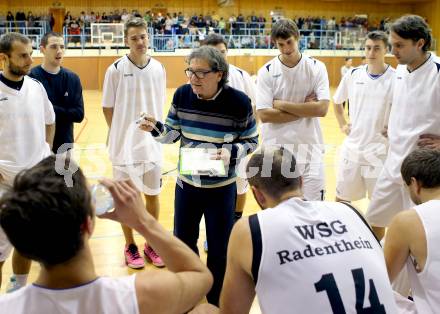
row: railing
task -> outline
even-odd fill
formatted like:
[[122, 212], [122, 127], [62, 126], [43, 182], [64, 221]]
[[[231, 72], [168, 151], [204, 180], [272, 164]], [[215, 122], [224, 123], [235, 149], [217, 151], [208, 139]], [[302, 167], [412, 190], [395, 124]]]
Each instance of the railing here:
[[[177, 49], [195, 48], [200, 46], [200, 42], [207, 36], [206, 32], [200, 31], [197, 33], [190, 32], [186, 34], [174, 34], [170, 35], [154, 34], [154, 30], [149, 28], [150, 38], [150, 47], [156, 51], [173, 51]], [[332, 50], [338, 48], [337, 41], [341, 37], [338, 31], [320, 30], [307, 30], [305, 31], [300, 31], [301, 35], [300, 46], [300, 50], [311, 49], [325, 49]], [[247, 34], [243, 35], [223, 35], [228, 44], [228, 49], [269, 49], [273, 48], [270, 38], [269, 32], [265, 29], [260, 34], [254, 35]], [[81, 30], [81, 34], [69, 35], [66, 27], [63, 32], [67, 48], [79, 48], [83, 49], [92, 48], [91, 41], [91, 37], [89, 29]], [[100, 48], [125, 48], [118, 45], [113, 45], [103, 44]], [[349, 47], [346, 45], [339, 49], [354, 49], [354, 47]], [[219, 29], [212, 29], [213, 32], [221, 33]], [[94, 45], [93, 48], [99, 48]]]
[[[203, 28], [191, 27], [187, 29], [182, 33], [181, 29], [173, 27], [170, 34], [158, 34], [154, 28], [149, 27], [148, 31], [150, 35], [150, 47], [156, 51], [173, 51], [176, 49], [192, 49], [200, 46], [200, 42], [206, 37], [208, 32], [213, 32], [222, 34], [228, 43], [228, 49], [272, 49], [274, 47], [270, 39], [270, 23], [256, 23], [234, 23], [230, 24], [231, 29], [217, 28]], [[359, 26], [341, 28], [337, 30], [326, 30], [318, 29], [319, 24], [312, 27], [312, 28], [299, 30], [301, 35], [299, 45], [301, 50], [311, 49], [330, 50], [362, 50], [365, 38], [366, 30]], [[42, 37], [48, 30], [49, 24], [44, 20], [40, 20], [31, 22], [34, 26], [26, 26], [27, 21], [20, 21], [12, 22], [0, 20], [0, 35], [11, 31], [19, 32], [31, 38], [34, 49], [38, 47]], [[66, 47], [76, 49], [106, 48], [115, 49], [127, 48], [120, 45], [103, 44], [102, 46], [92, 45], [91, 40], [91, 27], [81, 28], [80, 34], [69, 34], [67, 27], [63, 27], [63, 31]], [[432, 45], [432, 50], [436, 50], [436, 40], [434, 39]]]
[[17, 32], [27, 36], [31, 39], [32, 45], [35, 49], [39, 47], [41, 39], [46, 32], [50, 31], [50, 27], [48, 22], [44, 20], [37, 20], [32, 22], [24, 21], [16, 21], [12, 22], [8, 21], [0, 20], [0, 35], [11, 32]]

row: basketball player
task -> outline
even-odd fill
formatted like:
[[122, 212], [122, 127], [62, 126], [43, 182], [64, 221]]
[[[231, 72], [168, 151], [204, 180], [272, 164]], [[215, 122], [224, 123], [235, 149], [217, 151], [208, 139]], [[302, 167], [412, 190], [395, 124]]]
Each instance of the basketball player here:
[[212, 285], [212, 276], [195, 253], [166, 230], [146, 211], [139, 193], [131, 181], [118, 182], [105, 179], [101, 182], [108, 188], [114, 200], [115, 211], [102, 216], [114, 220], [134, 229], [150, 243], [161, 255], [167, 267], [167, 271], [156, 272], [146, 271], [118, 278], [100, 277], [96, 274], [91, 250], [89, 242], [95, 226], [94, 210], [86, 180], [81, 170], [76, 171], [76, 167], [71, 167], [75, 172], [63, 173], [72, 177], [73, 187], [68, 187], [65, 182], [65, 177], [56, 172], [56, 156], [50, 156], [32, 168], [19, 174], [11, 190], [6, 193], [0, 203], [2, 209], [0, 215], [1, 225], [14, 246], [24, 255], [40, 263], [41, 269], [35, 282], [13, 293], [0, 296], [0, 312], [10, 314], [79, 313], [185, 313], [201, 300]]
[[44, 56], [42, 65], [35, 67], [31, 70], [30, 76], [40, 81], [43, 85], [54, 108], [56, 119], [56, 127], [53, 147], [52, 150], [56, 154], [61, 145], [67, 143], [70, 144], [59, 152], [63, 152], [73, 147], [74, 138], [73, 133], [73, 123], [80, 123], [84, 117], [84, 107], [81, 82], [77, 74], [61, 66], [63, 60], [65, 49], [64, 40], [61, 34], [53, 32], [48, 32], [42, 38], [40, 44], [40, 50]]
[[[388, 45], [388, 36], [384, 32], [374, 31], [367, 34], [365, 44], [365, 52], [367, 64], [353, 69], [344, 76], [334, 96], [334, 111], [341, 131], [347, 135], [341, 147], [336, 183], [336, 200], [354, 201], [364, 198], [366, 194], [371, 197], [375, 183], [385, 160], [388, 146], [388, 142], [383, 133], [386, 128], [391, 107], [393, 82], [395, 71], [391, 66], [384, 63]], [[342, 103], [348, 100], [350, 101], [350, 123], [345, 120]]]
[[[347, 57], [346, 56], [344, 65], [342, 66], [340, 70], [341, 76], [341, 82], [342, 80], [346, 74], [347, 73], [351, 72], [354, 68], [352, 65], [353, 64], [353, 60], [351, 57]], [[348, 115], [350, 110], [349, 109], [350, 105], [348, 100], [342, 103], [343, 109], [345, 109], [345, 105], [347, 104], [348, 109]]]
[[[49, 100], [42, 84], [28, 76], [33, 62], [31, 40], [22, 34], [11, 32], [0, 37], [0, 59], [3, 63], [3, 70], [0, 74], [0, 183], [7, 186], [11, 185], [17, 173], [23, 169], [31, 167], [50, 154], [55, 128], [55, 116], [52, 105]], [[12, 262], [13, 276], [7, 290], [12, 291], [25, 285], [30, 267], [30, 261], [14, 251]], [[0, 256], [0, 269], [10, 250], [10, 246], [5, 236], [0, 236], [0, 246], [2, 250]]]
[[351, 57], [347, 57], [346, 56], [344, 65], [342, 66], [340, 70], [341, 74], [341, 79], [349, 72], [353, 70], [354, 69], [353, 65], [352, 67], [353, 61]]
[[298, 47], [299, 31], [295, 23], [289, 19], [281, 19], [272, 26], [271, 37], [272, 41], [277, 45], [280, 55], [266, 63], [258, 72], [256, 105], [258, 115], [262, 123], [261, 132], [263, 144], [272, 144], [285, 145], [291, 149], [299, 152], [298, 164], [301, 164], [304, 181], [304, 197], [308, 200], [324, 200], [324, 176], [323, 155], [324, 151], [322, 134], [318, 117], [322, 117], [326, 115], [328, 109], [330, 96], [328, 76], [325, 66], [322, 62], [306, 56], [301, 53]]
[[[147, 211], [158, 220], [159, 214], [159, 195], [161, 187], [161, 173], [162, 151], [161, 144], [154, 141], [150, 134], [143, 132], [137, 128], [136, 121], [143, 111], [161, 121], [166, 97], [166, 84], [165, 69], [158, 61], [147, 55], [148, 42], [147, 23], [141, 18], [132, 18], [125, 25], [125, 41], [130, 50], [129, 54], [117, 60], [107, 69], [103, 89], [103, 98], [102, 102], [104, 115], [109, 128], [109, 137], [108, 144], [109, 156], [113, 166], [113, 176], [115, 180], [123, 180], [131, 178], [145, 196]], [[133, 237], [133, 232], [129, 227], [122, 225], [126, 243], [124, 252], [126, 263], [130, 268], [144, 268], [144, 261], [139, 253]], [[159, 268], [164, 266], [161, 259], [149, 245], [145, 244], [144, 253], [148, 261]]]
[[[233, 228], [228, 249], [228, 261], [220, 306], [220, 313], [249, 313], [256, 292], [262, 313], [290, 314], [294, 313], [397, 313], [393, 294], [387, 274], [382, 249], [366, 222], [356, 210], [347, 203], [312, 201], [304, 200], [302, 191], [303, 179], [297, 175], [295, 158], [289, 150], [270, 147], [265, 147], [253, 154], [247, 166], [248, 179], [256, 201], [265, 210], [237, 222]], [[271, 170], [271, 175], [267, 175], [267, 169]]]
[[404, 160], [401, 169], [402, 177], [409, 190], [410, 197], [416, 205], [410, 209], [398, 213], [393, 219], [387, 231], [384, 251], [390, 280], [393, 281], [405, 266], [408, 271], [412, 294], [418, 313], [429, 314], [437, 313], [440, 306], [440, 270], [438, 266], [440, 262], [440, 251], [438, 245], [440, 241], [440, 150], [424, 149], [413, 150]]
[[[229, 63], [228, 85], [245, 93], [251, 100], [255, 113], [255, 85], [248, 72]], [[248, 183], [245, 179], [240, 176], [237, 176], [237, 196], [235, 212], [235, 220], [241, 219], [246, 201], [246, 194], [249, 188]], [[203, 44], [217, 48], [227, 60], [227, 55], [228, 51], [227, 47], [227, 43], [223, 36], [213, 33], [207, 36], [204, 41]]]
[[440, 103], [440, 60], [429, 52], [431, 41], [431, 32], [428, 26], [421, 16], [407, 15], [396, 20], [390, 27], [390, 40], [392, 51], [399, 63], [396, 71], [393, 92], [393, 104], [390, 115], [388, 127], [389, 151], [382, 171], [377, 181], [366, 215], [369, 222], [378, 237], [382, 238], [384, 234], [384, 227], [388, 226], [393, 216], [401, 211], [412, 207], [413, 205], [404, 185], [400, 173], [400, 168], [404, 157], [406, 156], [418, 146], [430, 145], [429, 136], [440, 136], [440, 111], [437, 107]]

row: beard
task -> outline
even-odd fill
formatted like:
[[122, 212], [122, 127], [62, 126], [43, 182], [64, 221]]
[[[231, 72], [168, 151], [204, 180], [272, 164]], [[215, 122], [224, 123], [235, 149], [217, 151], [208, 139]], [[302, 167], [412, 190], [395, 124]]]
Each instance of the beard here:
[[9, 68], [10, 73], [16, 76], [22, 76], [26, 75], [30, 73], [30, 66], [28, 70], [27, 69], [26, 71], [24, 67], [20, 67], [11, 62], [10, 61]]

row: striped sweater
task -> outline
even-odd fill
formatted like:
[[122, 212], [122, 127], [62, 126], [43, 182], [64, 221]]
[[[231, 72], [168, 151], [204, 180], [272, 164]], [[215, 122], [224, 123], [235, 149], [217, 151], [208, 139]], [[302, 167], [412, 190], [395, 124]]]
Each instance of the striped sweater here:
[[[157, 130], [153, 130], [152, 134], [159, 143], [173, 143], [180, 140], [180, 147], [202, 147], [213, 148], [213, 144], [217, 148], [226, 148], [232, 153], [226, 176], [218, 177], [182, 175], [179, 170], [179, 178], [186, 183], [199, 187], [208, 188], [223, 186], [233, 183], [236, 179], [236, 166], [239, 160], [256, 149], [258, 142], [258, 134], [250, 100], [245, 94], [226, 85], [213, 100], [204, 100], [199, 98], [194, 94], [190, 85], [186, 84], [176, 90], [167, 118], [164, 124], [158, 121], [156, 125]], [[180, 158], [178, 167], [180, 171]]]

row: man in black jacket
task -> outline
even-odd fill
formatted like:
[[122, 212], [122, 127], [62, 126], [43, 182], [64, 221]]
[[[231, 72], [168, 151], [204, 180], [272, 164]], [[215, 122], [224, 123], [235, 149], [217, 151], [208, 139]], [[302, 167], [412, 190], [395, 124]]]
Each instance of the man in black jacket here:
[[64, 41], [62, 35], [54, 32], [49, 32], [44, 35], [41, 41], [40, 48], [44, 56], [42, 64], [36, 67], [31, 70], [30, 76], [40, 81], [44, 86], [55, 111], [56, 119], [56, 125], [55, 136], [52, 150], [56, 154], [62, 145], [68, 143], [58, 152], [64, 152], [68, 149], [72, 148], [74, 140], [73, 133], [73, 123], [80, 123], [84, 117], [84, 108], [81, 83], [78, 75], [67, 69], [61, 66], [65, 49]]

